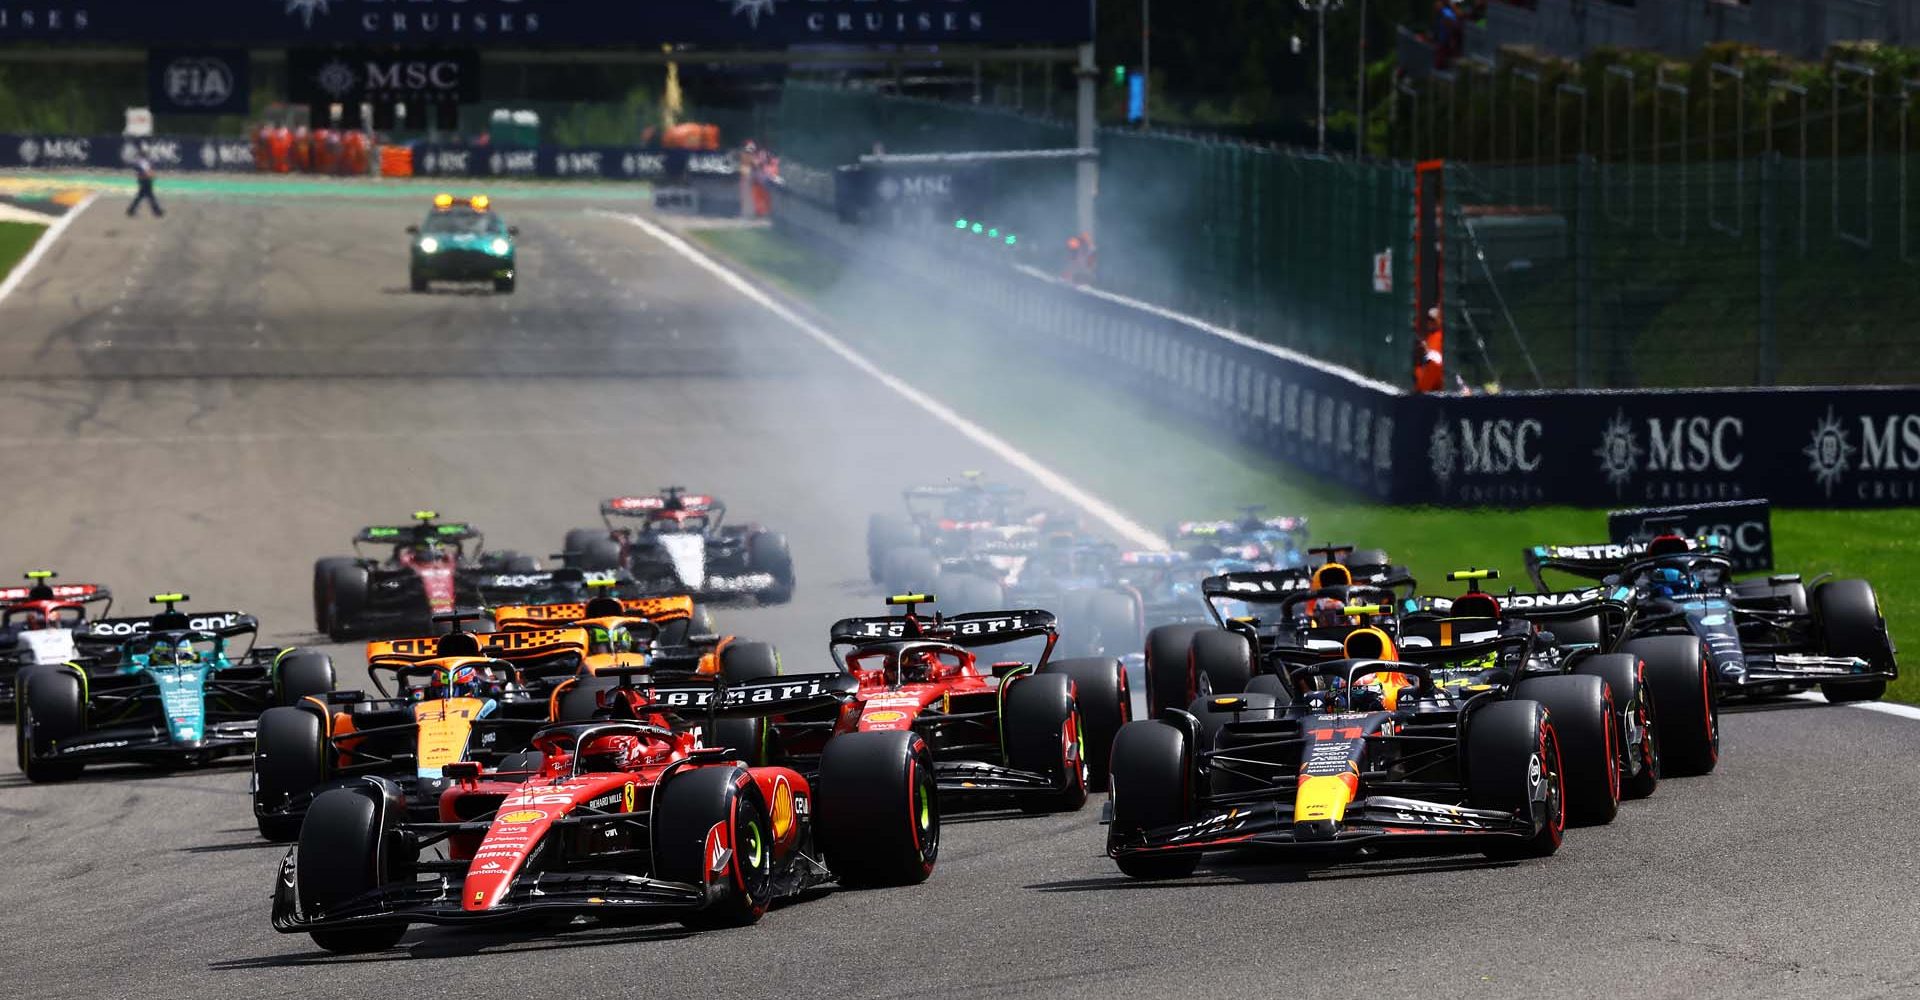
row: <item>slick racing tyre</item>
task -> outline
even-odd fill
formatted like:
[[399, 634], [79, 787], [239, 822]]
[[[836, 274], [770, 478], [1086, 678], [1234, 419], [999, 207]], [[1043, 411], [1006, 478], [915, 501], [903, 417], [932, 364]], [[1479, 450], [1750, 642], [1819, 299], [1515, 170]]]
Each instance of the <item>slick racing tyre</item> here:
[[[704, 734], [703, 743], [707, 746], [726, 748], [749, 766], [762, 766], [768, 762], [768, 739], [771, 721], [765, 716], [745, 717], [726, 717], [715, 719], [712, 733]], [[780, 662], [775, 646], [761, 642], [735, 642], [727, 645], [720, 653], [720, 672], [729, 686], [779, 676]]]
[[1253, 674], [1252, 648], [1243, 635], [1223, 630], [1208, 628], [1195, 633], [1189, 645], [1193, 679], [1198, 686], [1193, 695], [1243, 693]]
[[936, 865], [940, 834], [939, 804], [929, 752], [925, 741], [913, 732], [853, 732], [831, 737], [822, 755], [814, 801], [816, 840], [838, 882], [853, 888], [910, 885], [925, 881]]
[[306, 697], [323, 697], [335, 687], [335, 674], [330, 656], [322, 651], [297, 650], [283, 653], [275, 663], [272, 671], [276, 704], [284, 706], [294, 705]]
[[948, 614], [995, 611], [1002, 610], [1005, 605], [1004, 590], [997, 581], [973, 573], [943, 573], [938, 584], [938, 605]]
[[1080, 717], [1090, 787], [1096, 791], [1105, 791], [1112, 741], [1120, 728], [1131, 719], [1131, 694], [1124, 665], [1117, 659], [1109, 657], [1091, 657], [1052, 661], [1044, 667], [1043, 675], [1054, 674], [1067, 676], [1073, 681], [1075, 705]]
[[1604, 654], [1579, 659], [1574, 674], [1599, 677], [1607, 684], [1611, 693], [1615, 719], [1614, 743], [1620, 757], [1621, 799], [1647, 798], [1657, 787], [1660, 772], [1657, 737], [1653, 723], [1652, 699], [1647, 689], [1642, 665], [1636, 657], [1625, 654]]
[[758, 532], [749, 537], [747, 544], [748, 563], [750, 570], [766, 573], [773, 577], [774, 585], [761, 593], [759, 603], [763, 605], [786, 603], [792, 599], [795, 587], [795, 575], [787, 538], [782, 534], [774, 532]]
[[592, 721], [597, 718], [606, 718], [609, 714], [617, 716], [625, 714], [619, 705], [604, 709], [600, 702], [603, 694], [619, 687], [618, 679], [612, 677], [582, 676], [568, 683], [558, 691], [552, 722], [557, 723], [572, 723]]
[[[1109, 845], [1123, 844], [1149, 830], [1188, 822], [1191, 817], [1190, 789], [1192, 760], [1185, 732], [1171, 725], [1154, 720], [1140, 720], [1125, 725], [1115, 738], [1111, 760], [1110, 786], [1113, 820], [1109, 828]], [[1200, 861], [1200, 851], [1121, 856], [1116, 861], [1121, 871], [1130, 877], [1144, 879], [1182, 878], [1191, 875]]]
[[1084, 805], [1088, 792], [1087, 767], [1081, 725], [1069, 677], [1058, 674], [1042, 674], [1015, 679], [1006, 693], [1002, 709], [1001, 728], [1008, 766], [1023, 771], [1051, 775], [1055, 789], [1050, 793], [1021, 797], [1020, 806], [1026, 812], [1074, 811]]
[[1189, 652], [1193, 636], [1204, 630], [1205, 626], [1188, 624], [1159, 625], [1148, 632], [1145, 645], [1145, 666], [1149, 717], [1156, 716], [1166, 708], [1185, 708], [1197, 694], [1192, 662]]
[[[1825, 653], [1830, 656], [1849, 656], [1864, 659], [1877, 670], [1890, 671], [1895, 665], [1891, 642], [1872, 587], [1866, 580], [1844, 579], [1822, 584], [1814, 591], [1814, 604]], [[1832, 681], [1821, 683], [1822, 694], [1832, 703], [1878, 700], [1884, 695], [1887, 685], [1885, 677], [1864, 680]]]
[[1556, 853], [1563, 839], [1565, 822], [1562, 756], [1554, 724], [1550, 721], [1545, 706], [1530, 700], [1509, 700], [1486, 705], [1471, 715], [1466, 742], [1469, 804], [1474, 807], [1505, 812], [1531, 822], [1534, 833], [1488, 849], [1485, 853], [1496, 859], [1542, 857]]
[[[561, 553], [565, 567], [591, 571], [611, 570], [617, 568], [619, 561], [619, 546], [606, 528], [583, 527], [571, 529], [566, 533]], [[612, 559], [607, 559], [608, 549], [611, 549]]]
[[1653, 705], [1653, 715], [1663, 777], [1693, 776], [1711, 772], [1717, 764], [1719, 749], [1718, 714], [1718, 691], [1703, 642], [1693, 635], [1663, 635], [1631, 639], [1621, 645], [1618, 651], [1637, 656], [1642, 662]]
[[83, 680], [75, 668], [61, 665], [31, 666], [18, 675], [16, 691], [16, 747], [18, 766], [31, 783], [67, 782], [79, 776], [85, 766], [76, 761], [57, 761], [45, 759], [61, 743], [80, 735], [85, 731], [86, 700]]
[[1140, 649], [1143, 639], [1139, 603], [1133, 595], [1118, 591], [1103, 590], [1093, 592], [1089, 597], [1084, 613], [1092, 635], [1090, 652], [1108, 656], [1126, 655]]
[[1616, 817], [1620, 795], [1619, 749], [1615, 741], [1616, 723], [1610, 688], [1602, 677], [1563, 675], [1525, 679], [1514, 686], [1511, 697], [1517, 700], [1532, 700], [1544, 705], [1559, 740], [1565, 797], [1564, 812], [1568, 822], [1577, 825], [1605, 825]]
[[368, 570], [356, 561], [349, 561], [345, 564], [332, 567], [327, 578], [326, 611], [327, 635], [337, 642], [352, 637], [359, 625], [359, 618], [368, 601], [370, 584]]
[[919, 536], [911, 522], [904, 516], [892, 514], [877, 513], [870, 516], [867, 531], [867, 552], [870, 580], [876, 584], [885, 583], [886, 558], [892, 550], [919, 547]]
[[429, 279], [418, 272], [410, 272], [409, 285], [411, 292], [416, 293], [426, 293], [429, 289]]
[[[709, 888], [709, 904], [683, 918], [681, 923], [697, 929], [749, 925], [758, 921], [773, 899], [773, 834], [770, 819], [754, 783], [742, 767], [710, 766], [676, 772], [660, 788], [652, 816], [653, 844], [658, 878]], [[725, 838], [719, 846], [730, 850], [725, 870], [712, 873], [709, 862], [718, 852], [709, 839], [715, 835]]]
[[[405, 810], [404, 800], [369, 787], [329, 789], [315, 798], [300, 829], [298, 839], [298, 866], [295, 887], [303, 912], [325, 914], [336, 905], [395, 881], [409, 878], [418, 854], [407, 858], [408, 842], [397, 829]], [[345, 954], [373, 952], [394, 946], [404, 935], [407, 927], [397, 924], [384, 926], [318, 929], [309, 933], [317, 945], [326, 951]]]
[[1277, 717], [1276, 700], [1271, 694], [1243, 692], [1228, 694], [1203, 695], [1193, 700], [1186, 710], [1200, 722], [1200, 751], [1215, 749], [1216, 740], [1223, 726], [1231, 722], [1254, 721], [1268, 721]]
[[253, 805], [260, 834], [270, 841], [293, 841], [299, 836], [302, 815], [287, 815], [284, 811], [292, 797], [309, 792], [327, 779], [327, 745], [324, 721], [312, 707], [277, 706], [266, 709], [259, 718], [253, 764]]
[[938, 562], [931, 550], [916, 547], [890, 550], [886, 555], [883, 576], [885, 587], [890, 594], [933, 593], [938, 596], [937, 589], [940, 583], [940, 574]]
[[333, 598], [333, 580], [335, 571], [343, 567], [358, 567], [357, 559], [343, 557], [333, 557], [317, 560], [314, 567], [313, 595], [315, 631], [322, 634], [329, 634], [334, 627]]

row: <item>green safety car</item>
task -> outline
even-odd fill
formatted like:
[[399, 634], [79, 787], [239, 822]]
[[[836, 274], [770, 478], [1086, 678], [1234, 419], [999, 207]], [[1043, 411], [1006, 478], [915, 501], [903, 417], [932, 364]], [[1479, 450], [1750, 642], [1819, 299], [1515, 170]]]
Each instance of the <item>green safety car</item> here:
[[410, 251], [410, 288], [415, 293], [428, 291], [431, 282], [491, 282], [496, 293], [512, 294], [516, 278], [516, 228], [506, 225], [485, 194], [462, 199], [443, 193], [435, 197], [432, 209], [421, 224], [407, 228], [413, 239]]

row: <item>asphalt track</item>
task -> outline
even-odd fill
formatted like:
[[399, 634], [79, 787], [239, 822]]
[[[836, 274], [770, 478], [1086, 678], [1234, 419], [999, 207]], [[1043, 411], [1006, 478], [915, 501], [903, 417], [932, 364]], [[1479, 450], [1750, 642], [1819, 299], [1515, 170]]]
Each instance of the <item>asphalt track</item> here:
[[[1914, 817], [1920, 814], [1920, 729], [1904, 718], [1800, 703], [1726, 717], [1723, 767], [1707, 778], [1670, 782], [1607, 828], [1573, 831], [1558, 857], [1508, 866], [1458, 858], [1322, 869], [1223, 863], [1181, 883], [1131, 884], [1102, 855], [1097, 800], [1076, 816], [950, 820], [937, 874], [916, 889], [830, 894], [773, 911], [756, 927], [688, 937], [675, 926], [521, 935], [418, 929], [388, 954], [337, 959], [267, 927], [269, 887], [282, 850], [255, 839], [240, 767], [201, 772], [102, 771], [70, 786], [28, 786], [8, 762], [0, 772], [0, 971], [13, 992], [38, 998], [339, 996], [924, 997], [1856, 997], [1920, 995]], [[390, 200], [256, 201], [175, 198], [164, 221], [126, 219], [106, 200], [82, 215], [0, 311], [0, 567], [56, 566], [66, 579], [110, 582], [136, 612], [153, 589], [186, 589], [201, 609], [241, 607], [261, 615], [272, 641], [309, 642], [308, 567], [356, 528], [427, 504], [490, 529], [489, 544], [545, 553], [605, 495], [679, 482], [727, 497], [734, 511], [789, 531], [801, 581], [792, 606], [727, 614], [729, 629], [778, 641], [789, 663], [818, 662], [828, 621], [875, 606], [864, 576], [863, 519], [904, 484], [971, 468], [1018, 475], [630, 226], [585, 212], [581, 202], [504, 206], [524, 232], [520, 294], [406, 294], [402, 230], [416, 208]]]

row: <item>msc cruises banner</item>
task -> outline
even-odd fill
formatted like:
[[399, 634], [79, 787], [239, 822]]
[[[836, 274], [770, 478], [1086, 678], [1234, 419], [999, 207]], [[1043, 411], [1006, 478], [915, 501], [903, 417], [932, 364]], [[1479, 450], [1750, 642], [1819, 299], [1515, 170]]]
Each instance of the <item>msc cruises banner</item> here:
[[1070, 44], [1091, 40], [1090, 0], [6, 0], [0, 3], [0, 41], [160, 44], [242, 44], [264, 47], [375, 43], [450, 47], [625, 46], [676, 43], [767, 48], [804, 44]]

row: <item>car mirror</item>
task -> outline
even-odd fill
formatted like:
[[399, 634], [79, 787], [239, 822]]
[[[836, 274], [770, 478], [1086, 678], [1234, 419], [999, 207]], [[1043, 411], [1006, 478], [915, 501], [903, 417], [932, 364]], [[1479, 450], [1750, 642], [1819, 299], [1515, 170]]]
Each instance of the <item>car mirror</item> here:
[[509, 236], [519, 236], [519, 230], [517, 226], [510, 226], [506, 229]]
[[417, 225], [410, 225], [406, 227], [406, 231], [408, 234], [417, 235], [420, 231], [420, 227]]

